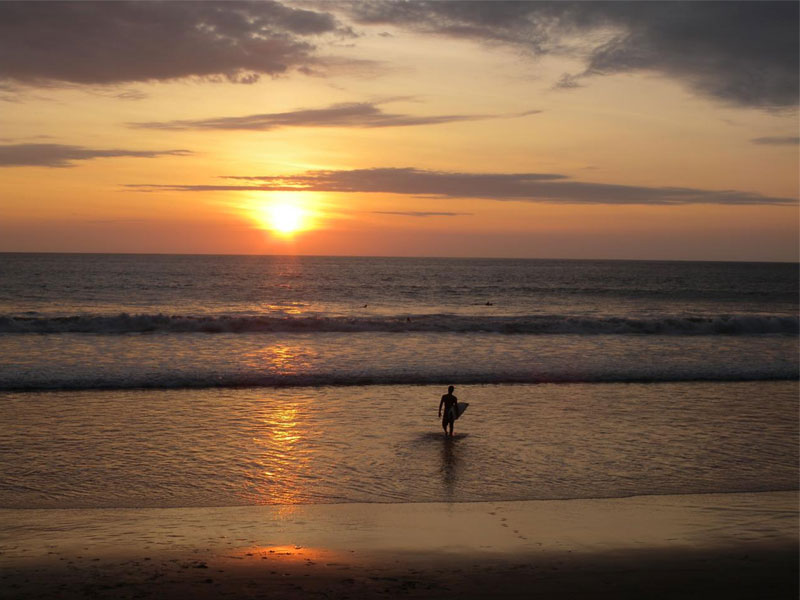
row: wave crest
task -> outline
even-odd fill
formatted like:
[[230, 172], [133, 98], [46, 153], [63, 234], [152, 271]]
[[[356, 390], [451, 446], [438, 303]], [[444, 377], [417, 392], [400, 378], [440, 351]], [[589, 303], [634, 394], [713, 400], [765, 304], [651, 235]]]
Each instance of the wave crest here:
[[790, 367], [770, 369], [754, 369], [750, 372], [739, 374], [699, 369], [681, 372], [636, 370], [613, 372], [561, 372], [533, 374], [523, 372], [489, 373], [460, 372], [436, 373], [327, 373], [323, 372], [296, 374], [221, 373], [191, 373], [187, 374], [157, 373], [132, 374], [121, 378], [117, 375], [20, 378], [0, 381], [0, 391], [14, 391], [21, 392], [57, 390], [63, 391], [147, 389], [267, 388], [282, 388], [336, 386], [409, 385], [446, 385], [456, 381], [461, 385], [607, 383], [727, 382], [797, 380], [797, 372]]
[[90, 334], [163, 333], [207, 333], [340, 332], [398, 332], [534, 334], [677, 335], [723, 335], [798, 334], [800, 327], [799, 317], [762, 315], [681, 316], [649, 318], [598, 317], [580, 317], [557, 315], [505, 316], [418, 315], [350, 317], [303, 316], [299, 317], [259, 316], [198, 316], [131, 314], [123, 313], [116, 315], [80, 315], [61, 317], [22, 317], [0, 316], [0, 333], [31, 334], [84, 333]]

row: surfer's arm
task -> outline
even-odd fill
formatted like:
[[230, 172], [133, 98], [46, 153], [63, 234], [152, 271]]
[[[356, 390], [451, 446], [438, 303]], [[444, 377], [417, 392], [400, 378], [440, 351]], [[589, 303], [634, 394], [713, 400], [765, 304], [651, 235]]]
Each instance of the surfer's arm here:
[[440, 401], [438, 412], [440, 418], [441, 417], [442, 407], [442, 406], [444, 402], [444, 398], [443, 397]]

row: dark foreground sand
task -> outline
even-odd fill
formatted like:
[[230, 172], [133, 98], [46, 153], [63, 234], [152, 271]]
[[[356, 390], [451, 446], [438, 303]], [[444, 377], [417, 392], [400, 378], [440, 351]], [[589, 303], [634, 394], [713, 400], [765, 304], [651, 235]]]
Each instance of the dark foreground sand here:
[[366, 504], [167, 509], [0, 510], [0, 598], [443, 598], [798, 598], [798, 495], [795, 491], [766, 493], [639, 497], [626, 499], [435, 504]]

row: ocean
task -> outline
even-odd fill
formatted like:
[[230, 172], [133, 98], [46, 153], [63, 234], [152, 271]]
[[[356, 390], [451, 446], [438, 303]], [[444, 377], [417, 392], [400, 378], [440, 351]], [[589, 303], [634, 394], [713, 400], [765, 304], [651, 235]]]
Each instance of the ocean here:
[[[798, 264], [754, 263], [248, 256], [0, 254], [0, 508], [166, 507], [359, 502], [450, 502], [615, 497], [639, 495], [794, 490], [798, 488]], [[448, 384], [470, 406], [449, 441], [442, 432], [436, 409]]]

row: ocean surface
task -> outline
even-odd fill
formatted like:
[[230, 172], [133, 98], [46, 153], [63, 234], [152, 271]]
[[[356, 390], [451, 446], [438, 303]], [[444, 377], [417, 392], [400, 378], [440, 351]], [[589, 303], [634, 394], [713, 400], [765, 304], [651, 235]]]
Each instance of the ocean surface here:
[[[301, 503], [461, 501], [612, 497], [631, 495], [786, 490], [798, 488], [798, 264], [763, 263], [134, 255], [0, 254], [0, 508], [163, 507]], [[437, 414], [439, 399], [450, 383], [471, 408], [456, 424], [455, 439], [444, 439]]]

